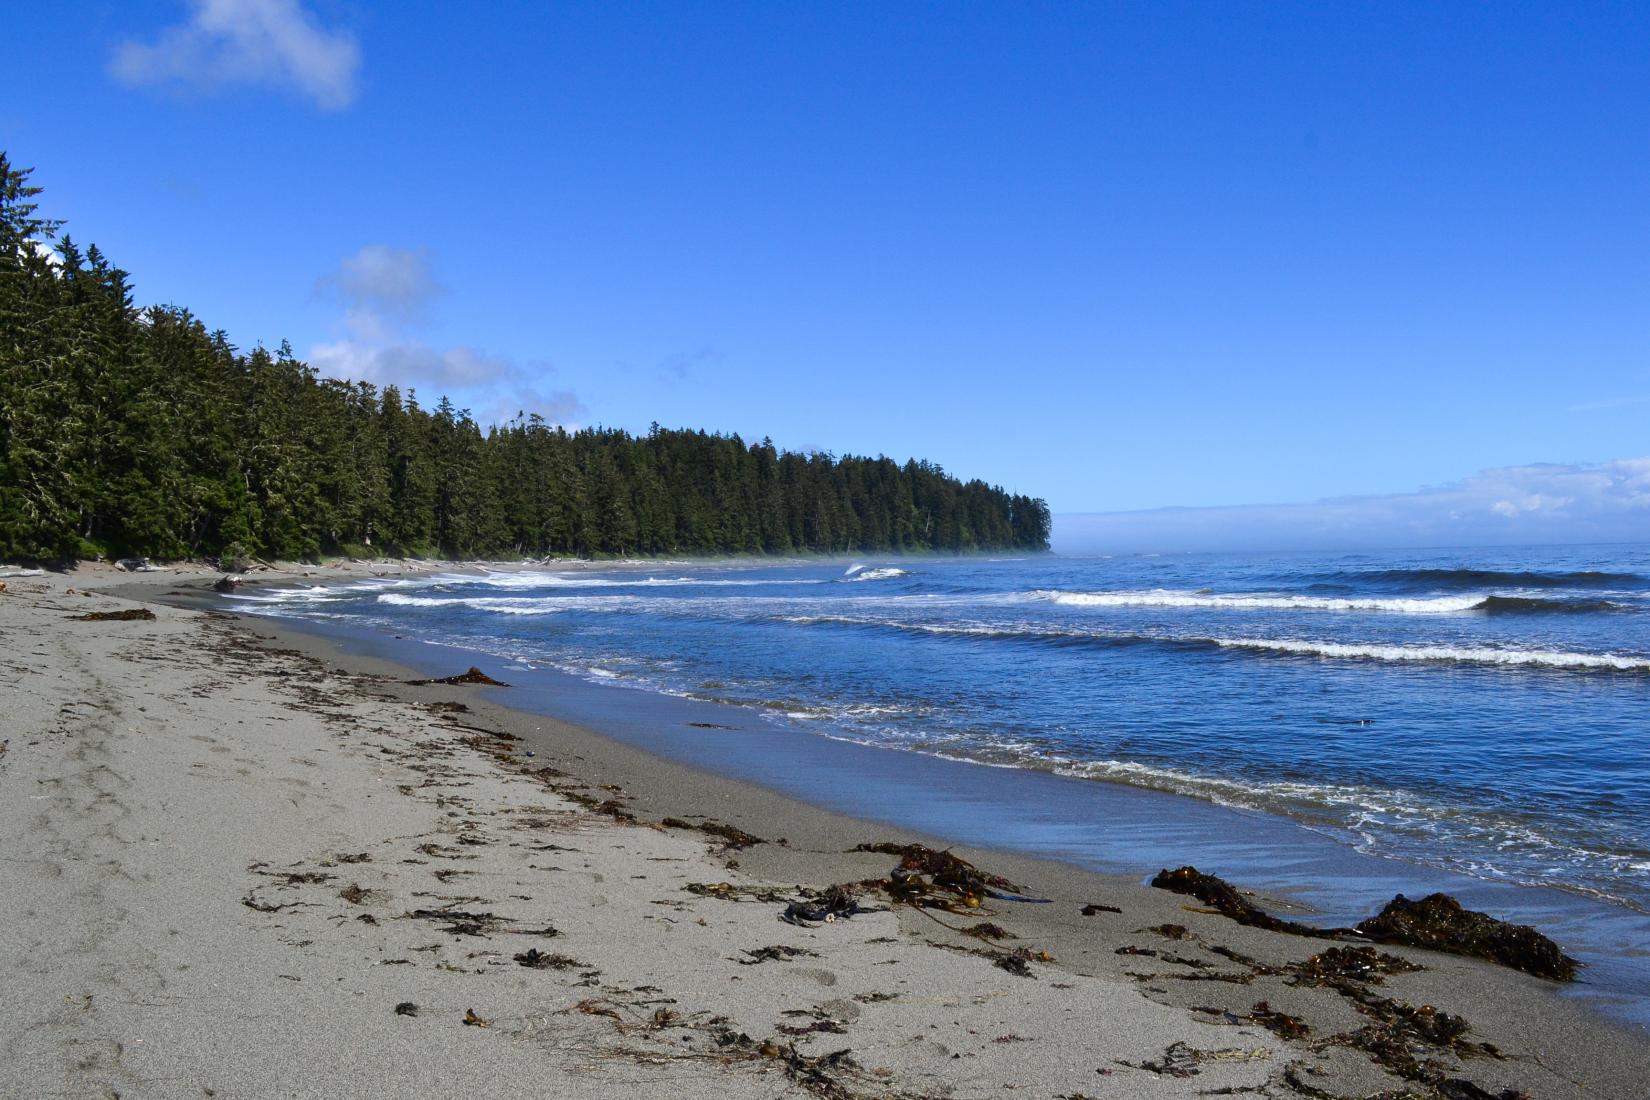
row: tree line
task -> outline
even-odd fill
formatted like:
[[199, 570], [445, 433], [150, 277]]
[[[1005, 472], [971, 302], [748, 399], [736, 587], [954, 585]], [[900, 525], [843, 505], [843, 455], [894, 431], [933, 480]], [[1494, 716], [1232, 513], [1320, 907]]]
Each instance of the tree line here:
[[1051, 521], [1046, 503], [975, 480], [963, 482], [928, 462], [780, 451], [767, 439], [747, 445], [739, 436], [654, 427], [644, 436], [598, 427], [570, 432], [532, 415], [485, 428], [445, 398], [426, 408], [413, 391], [321, 377], [286, 346], [243, 353], [183, 307], [134, 307], [127, 273], [38, 214], [37, 187], [0, 152], [0, 558], [38, 560], [140, 555], [166, 559], [248, 554], [303, 560], [325, 553], [442, 555], [465, 557], [1046, 549]]

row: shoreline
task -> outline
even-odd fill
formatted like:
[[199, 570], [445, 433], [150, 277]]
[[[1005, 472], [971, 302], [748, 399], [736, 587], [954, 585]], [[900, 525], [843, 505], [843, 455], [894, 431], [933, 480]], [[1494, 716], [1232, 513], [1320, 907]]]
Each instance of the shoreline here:
[[[1268, 894], [1272, 910], [1325, 925], [1350, 925], [1371, 916], [1394, 897], [1448, 893], [1472, 908], [1543, 931], [1586, 961], [1581, 979], [1561, 993], [1636, 1035], [1650, 1037], [1650, 955], [1650, 916], [1583, 891], [1470, 876], [1444, 867], [1363, 852], [1288, 816], [1135, 784], [987, 764], [854, 742], [754, 717], [747, 708], [617, 687], [538, 667], [523, 673], [513, 659], [365, 627], [253, 615], [254, 620], [437, 676], [472, 658], [516, 685], [493, 701], [533, 714], [556, 717], [600, 738], [638, 748], [650, 766], [685, 768], [851, 819], [974, 850], [1028, 856], [1140, 886], [1158, 870], [1188, 864]], [[492, 568], [481, 563], [431, 563], [431, 571], [453, 574]], [[232, 612], [222, 601], [207, 596], [205, 605]]]
[[[1147, 905], [1165, 896], [1144, 884], [1155, 866], [1176, 867], [1188, 862], [1185, 847], [1208, 847], [1187, 836], [1195, 828], [1219, 830], [1246, 820], [1231, 856], [1251, 839], [1257, 823], [1303, 834], [1273, 844], [1279, 851], [1302, 839], [1322, 849], [1314, 860], [1289, 851], [1278, 858], [1305, 864], [1307, 878], [1255, 891], [1253, 874], [1214, 863], [1199, 868], [1233, 881], [1259, 904], [1280, 917], [1324, 925], [1356, 923], [1400, 892], [1412, 897], [1442, 889], [1495, 916], [1531, 924], [1569, 947], [1580, 919], [1570, 906], [1595, 906], [1634, 930], [1650, 935], [1650, 917], [1579, 892], [1473, 878], [1425, 865], [1354, 852], [1286, 817], [1208, 802], [1193, 796], [1102, 779], [1080, 779], [1014, 769], [1012, 778], [1039, 776], [1070, 792], [1103, 789], [1143, 806], [1130, 807], [1143, 824], [1128, 839], [1138, 846], [1143, 831], [1172, 834], [1167, 844], [1150, 838], [1156, 859], [1132, 871], [1086, 865], [1071, 852], [1048, 854], [994, 837], [989, 843], [958, 836], [955, 818], [934, 829], [878, 819], [862, 805], [848, 810], [779, 788], [771, 772], [757, 780], [730, 774], [724, 761], [706, 765], [703, 752], [669, 755], [656, 738], [624, 736], [638, 725], [679, 721], [696, 709], [702, 718], [736, 721], [742, 709], [726, 704], [654, 698], [644, 693], [585, 683], [559, 672], [550, 676], [572, 690], [551, 701], [540, 691], [533, 706], [521, 698], [521, 687], [485, 692], [486, 700], [471, 705], [531, 742], [540, 723], [553, 722], [560, 738], [576, 738], [582, 748], [570, 760], [596, 763], [615, 779], [629, 781], [642, 805], [664, 817], [674, 812], [675, 791], [689, 775], [694, 799], [722, 807], [732, 821], [760, 835], [785, 834], [784, 822], [807, 817], [835, 840], [872, 834], [957, 850], [972, 860], [1062, 879], [1071, 898], [1094, 891], [1135, 893]], [[382, 632], [362, 631], [357, 637], [302, 620], [277, 619], [249, 613], [247, 618], [266, 627], [284, 644], [335, 660], [412, 675], [439, 675], [446, 665], [438, 656], [423, 661], [425, 642], [398, 645]], [[1624, 1035], [1630, 1042], [1650, 1044], [1650, 1002], [1625, 1007], [1609, 994], [1591, 991], [1586, 969], [1574, 985], [1535, 982], [1532, 993]], [[530, 568], [541, 563], [419, 562], [418, 573], [470, 573]], [[932, 766], [936, 771], [1003, 771], [991, 765], [914, 753], [898, 753], [902, 765]], [[558, 569], [647, 568], [664, 562], [557, 561]], [[473, 658], [503, 677], [511, 661], [452, 646], [458, 664]], [[899, 751], [821, 737], [830, 750], [874, 757]], [[1509, 914], [1502, 893], [1550, 899], [1527, 914]], [[825, 878], [850, 878], [859, 864], [828, 861], [818, 868]], [[1049, 928], [1030, 915], [1039, 932], [1065, 945], [1073, 928], [1058, 923]], [[602, 700], [578, 717], [568, 718], [568, 699]], [[770, 870], [793, 855], [763, 863], [759, 848], [747, 854], [746, 864]], [[1172, 828], [1164, 819], [1190, 810], [1204, 819]], [[720, 731], [721, 721], [696, 722], [695, 740]], [[248, 579], [250, 588], [291, 583], [296, 577]], [[237, 614], [207, 592], [204, 605], [226, 614]], [[1616, 978], [1618, 987], [1633, 990], [1637, 971]], [[1365, 900], [1363, 906], [1343, 900], [1349, 888]], [[1321, 853], [1339, 850], [1349, 867]]]
[[[1016, 979], [1013, 995], [1059, 1000], [1067, 995], [1061, 987], [1079, 986], [1101, 1032], [1122, 1024], [1106, 1011], [1171, 1011], [1202, 1037], [1206, 1050], [1262, 1041], [1273, 1052], [1258, 1089], [1270, 1095], [1300, 1094], [1284, 1084], [1280, 1057], [1324, 1075], [1308, 1077], [1335, 1095], [1363, 1095], [1402, 1085], [1345, 1044], [1287, 1040], [1255, 1023], [1257, 1002], [1310, 1023], [1315, 1035], [1326, 1036], [1368, 1023], [1333, 991], [1300, 986], [1256, 973], [1235, 981], [1230, 956], [1206, 950], [1216, 946], [1263, 965], [1283, 966], [1323, 948], [1322, 944], [1241, 926], [1187, 905], [1187, 899], [1120, 877], [995, 849], [957, 847], [959, 855], [1053, 900], [1047, 905], [991, 903], [991, 916], [1020, 938], [1015, 942], [1053, 955], [1057, 962], [1031, 964], [1039, 983]], [[337, 643], [266, 618], [244, 615], [233, 629], [259, 636], [259, 654], [291, 649], [372, 688], [366, 707], [464, 705], [460, 728], [516, 748], [492, 756], [515, 758], [517, 772], [549, 767], [572, 774], [587, 789], [617, 784], [621, 811], [645, 822], [702, 815], [770, 841], [717, 857], [715, 869], [731, 883], [824, 884], [885, 876], [891, 859], [883, 854], [847, 851], [857, 843], [938, 841], [933, 838], [824, 810], [748, 783], [696, 770], [586, 729], [507, 705], [508, 691], [391, 683], [412, 678], [404, 665], [345, 653]], [[1486, 1088], [1527, 1088], [1539, 1095], [1630, 1095], [1633, 1082], [1650, 1069], [1650, 1051], [1642, 1036], [1605, 1020], [1536, 978], [1454, 957], [1395, 947], [1393, 953], [1419, 962], [1428, 969], [1387, 979], [1383, 995], [1458, 1013], [1470, 1022], [1474, 1038], [1491, 1042], [1512, 1057], [1467, 1059], [1458, 1068]], [[859, 917], [839, 924], [845, 930], [873, 921], [898, 925], [897, 939], [936, 961], [978, 963], [960, 952], [981, 944], [947, 929], [960, 919], [903, 907], [892, 917]], [[1191, 1095], [1214, 1084], [1212, 1062], [1195, 1077], [1150, 1070], [1086, 1068], [1083, 1086], [1095, 1095]], [[128, 576], [107, 571], [103, 577], [72, 576], [59, 583], [144, 584], [147, 602], [164, 603], [158, 584], [181, 589], [177, 573]], [[754, 913], [775, 938], [788, 927], [773, 921], [774, 904], [736, 907]], [[1146, 930], [1170, 924], [1186, 926], [1188, 938], [1170, 943]], [[986, 1045], [991, 1061], [1007, 1064], [1017, 1041]], [[228, 623], [222, 610], [211, 616], [169, 611], [165, 616]], [[656, 837], [658, 830], [610, 824], [619, 831]], [[1083, 905], [1107, 905], [1122, 911], [1081, 915]], [[1196, 980], [1218, 965], [1229, 980]], [[1260, 898], [1272, 911], [1289, 916], [1291, 908]], [[946, 966], [923, 961], [918, 973]], [[853, 1022], [835, 1021], [857, 1037]]]

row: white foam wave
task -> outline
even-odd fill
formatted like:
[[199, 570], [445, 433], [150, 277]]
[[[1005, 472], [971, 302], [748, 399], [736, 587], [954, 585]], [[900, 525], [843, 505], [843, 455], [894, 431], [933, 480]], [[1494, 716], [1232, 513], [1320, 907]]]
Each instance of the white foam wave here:
[[1056, 590], [1042, 590], [1031, 593], [1032, 597], [1065, 606], [1088, 607], [1152, 607], [1194, 609], [1365, 611], [1417, 614], [1442, 614], [1472, 610], [1488, 599], [1485, 594], [1415, 598], [1338, 598], [1264, 594], [1214, 594], [1167, 590], [1105, 592], [1076, 592]]
[[398, 593], [387, 593], [377, 596], [377, 602], [393, 606], [413, 607], [417, 608], [462, 607], [506, 614], [527, 615], [553, 614], [566, 608], [566, 602], [526, 598], [498, 597], [433, 597], [406, 595]]
[[1335, 643], [1278, 639], [1215, 638], [1210, 640], [1223, 648], [1246, 649], [1322, 657], [1402, 662], [1445, 662], [1588, 669], [1608, 669], [1620, 671], [1650, 672], [1650, 659], [1605, 653], [1596, 654], [1575, 652], [1443, 646], [1411, 646]]
[[908, 570], [895, 567], [883, 567], [868, 569], [857, 567], [844, 577], [855, 581], [868, 581], [892, 579], [910, 575]]

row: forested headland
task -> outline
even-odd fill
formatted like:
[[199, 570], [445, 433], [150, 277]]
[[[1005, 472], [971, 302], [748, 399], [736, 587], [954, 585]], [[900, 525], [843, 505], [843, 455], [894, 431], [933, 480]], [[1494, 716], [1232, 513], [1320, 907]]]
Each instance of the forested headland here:
[[1046, 503], [974, 480], [963, 482], [926, 462], [780, 451], [769, 440], [747, 444], [739, 436], [654, 427], [645, 437], [598, 427], [569, 432], [532, 415], [485, 427], [444, 398], [426, 407], [412, 391], [321, 377], [287, 348], [242, 352], [186, 309], [172, 305], [135, 308], [126, 274], [95, 247], [80, 248], [58, 223], [38, 216], [37, 187], [0, 152], [0, 559], [73, 559], [109, 555], [170, 559], [248, 555], [304, 559], [327, 553], [503, 556], [1046, 550], [1051, 518]]

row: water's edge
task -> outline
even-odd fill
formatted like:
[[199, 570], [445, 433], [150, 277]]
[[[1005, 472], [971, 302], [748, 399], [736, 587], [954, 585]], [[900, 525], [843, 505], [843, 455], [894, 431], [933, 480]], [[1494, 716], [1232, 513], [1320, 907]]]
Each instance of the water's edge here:
[[476, 651], [398, 638], [341, 624], [245, 615], [257, 628], [315, 638], [352, 654], [437, 676], [474, 663], [513, 683], [511, 690], [486, 692], [492, 703], [521, 713], [546, 716], [636, 749], [667, 764], [746, 783], [825, 811], [976, 847], [1054, 861], [1086, 872], [1141, 881], [1161, 867], [1189, 863], [1292, 904], [1327, 924], [1346, 924], [1370, 915], [1395, 894], [1451, 893], [1471, 908], [1542, 929], [1587, 964], [1582, 981], [1561, 993], [1643, 1036], [1650, 1024], [1650, 917], [1561, 890], [1490, 882], [1354, 851], [1289, 819], [1120, 783], [978, 764], [841, 741], [753, 718], [744, 708], [594, 684], [563, 673], [522, 667]]

